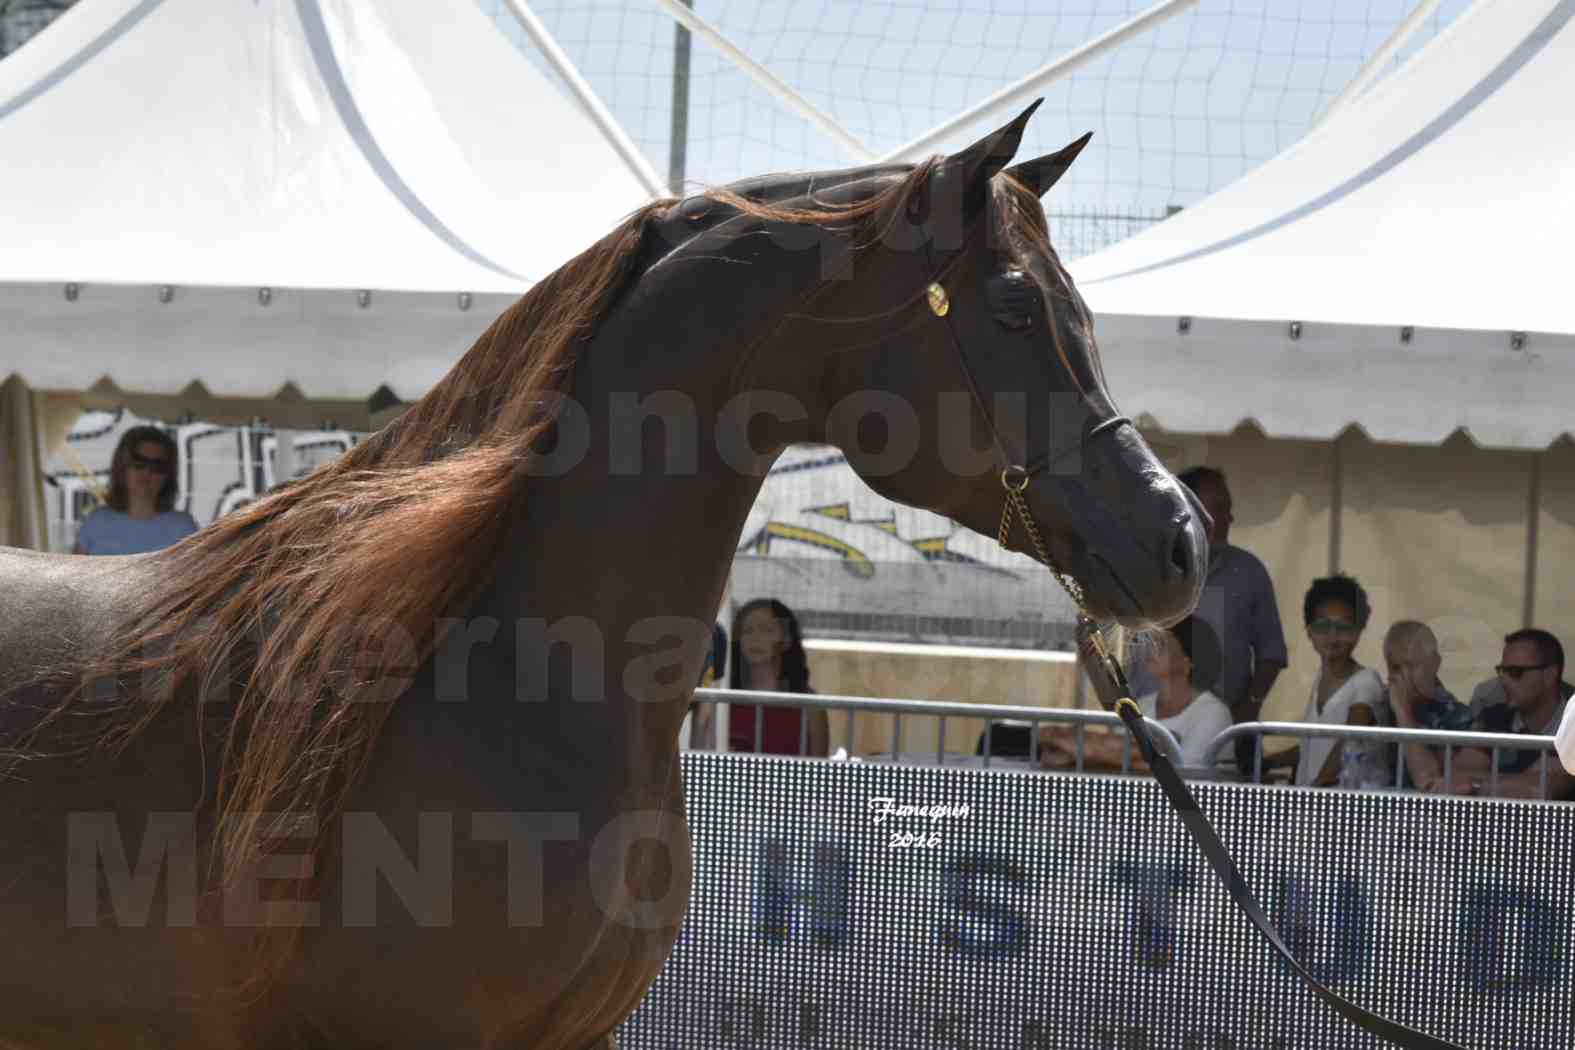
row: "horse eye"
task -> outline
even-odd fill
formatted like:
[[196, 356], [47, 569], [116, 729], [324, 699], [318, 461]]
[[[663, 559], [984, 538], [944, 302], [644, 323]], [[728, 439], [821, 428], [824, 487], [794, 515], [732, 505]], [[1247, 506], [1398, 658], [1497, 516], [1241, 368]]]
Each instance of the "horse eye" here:
[[1039, 307], [1038, 287], [1026, 274], [1016, 269], [991, 277], [987, 284], [987, 294], [995, 320], [1009, 332], [1023, 332], [1033, 329], [1034, 315]]
[[1032, 327], [1032, 316], [1041, 307], [1038, 285], [1022, 271], [1013, 270], [993, 276], [987, 281], [986, 294], [993, 314], [1007, 329], [1015, 331]]

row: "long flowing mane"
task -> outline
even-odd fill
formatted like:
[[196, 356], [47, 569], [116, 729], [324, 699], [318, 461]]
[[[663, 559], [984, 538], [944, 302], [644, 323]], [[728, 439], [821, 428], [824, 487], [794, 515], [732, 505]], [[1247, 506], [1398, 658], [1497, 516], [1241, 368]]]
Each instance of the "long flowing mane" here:
[[[673, 203], [667, 199], [644, 206], [586, 251], [534, 286], [494, 321], [444, 379], [391, 425], [328, 465], [217, 521], [157, 555], [157, 583], [120, 614], [105, 652], [63, 670], [61, 699], [29, 735], [30, 740], [92, 695], [114, 689], [108, 711], [95, 704], [97, 746], [121, 749], [177, 701], [232, 700], [213, 808], [224, 883], [238, 877], [260, 856], [264, 814], [308, 813], [320, 816], [319, 853], [368, 758], [394, 699], [439, 640], [440, 621], [463, 610], [497, 555], [498, 539], [525, 478], [522, 466], [553, 421], [541, 393], [560, 388], [580, 347], [628, 279], [647, 223]], [[199, 722], [213, 705], [197, 701], [192, 707]]]
[[[202, 807], [212, 826], [220, 885], [244, 878], [270, 848], [267, 821], [308, 815], [316, 820], [315, 877], [320, 882], [331, 864], [339, 817], [367, 765], [383, 725], [414, 672], [440, 643], [443, 629], [470, 607], [500, 552], [500, 538], [526, 494], [531, 457], [554, 423], [552, 391], [562, 391], [578, 354], [636, 273], [646, 231], [677, 203], [669, 198], [644, 206], [596, 244], [532, 288], [490, 325], [442, 382], [393, 423], [337, 460], [202, 529], [154, 558], [156, 583], [122, 609], [102, 655], [77, 660], [56, 673], [46, 714], [7, 751], [24, 757], [43, 729], [87, 712], [88, 745], [114, 752], [168, 712], [189, 709], [199, 731], [210, 712], [224, 711], [216, 792]], [[852, 233], [856, 250], [879, 242], [878, 217], [896, 211], [925, 186], [937, 163], [931, 160], [881, 191], [850, 204], [784, 209], [721, 190], [707, 194], [716, 205], [776, 222], [838, 224]], [[996, 225], [1011, 255], [1050, 249], [1038, 198], [1009, 178], [995, 181]], [[114, 702], [88, 704], [110, 687]], [[1068, 299], [1071, 283], [1050, 293]], [[1056, 352], [1071, 369], [1057, 336]]]
[[[526, 493], [531, 457], [553, 425], [553, 400], [602, 319], [634, 276], [647, 228], [677, 203], [669, 198], [643, 206], [600, 241], [539, 283], [502, 314], [435, 388], [382, 431], [330, 464], [211, 524], [175, 546], [152, 556], [156, 582], [119, 613], [102, 653], [60, 668], [49, 683], [56, 700], [7, 750], [16, 759], [35, 753], [42, 731], [76, 714], [70, 727], [93, 747], [113, 752], [124, 748], [165, 712], [187, 706], [199, 725], [214, 712], [224, 712], [216, 794], [203, 802], [215, 834], [221, 885], [243, 878], [269, 849], [266, 822], [287, 814], [316, 817], [317, 879], [326, 872], [339, 819], [395, 702], [454, 616], [462, 616], [490, 575], [506, 525]], [[777, 222], [864, 224], [894, 201], [901, 203], [928, 179], [931, 163], [884, 190], [849, 205], [785, 210], [720, 191], [708, 195], [720, 205]]]

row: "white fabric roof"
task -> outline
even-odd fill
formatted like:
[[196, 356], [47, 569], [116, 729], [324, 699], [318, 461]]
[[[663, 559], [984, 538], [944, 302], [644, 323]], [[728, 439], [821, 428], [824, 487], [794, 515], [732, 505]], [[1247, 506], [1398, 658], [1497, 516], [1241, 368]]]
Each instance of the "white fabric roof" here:
[[588, 118], [519, 54], [472, 0], [84, 0], [0, 66], [0, 298], [0, 376], [17, 370], [35, 387], [81, 389], [108, 375], [123, 389], [163, 393], [200, 381], [215, 395], [266, 397], [290, 381], [307, 397], [360, 398], [386, 383], [403, 398], [419, 396], [509, 301], [597, 238], [648, 197], [641, 184]]
[[[1575, 413], [1553, 393], [1575, 391], [1575, 295], [1569, 294], [1569, 259], [1575, 228], [1575, 0], [1480, 1], [1419, 55], [1290, 149], [1206, 200], [1070, 268], [1095, 315], [1110, 382], [1124, 406], [1177, 431], [1222, 432], [1251, 417], [1274, 436], [1328, 438], [1355, 422], [1377, 440], [1434, 444], [1462, 426], [1484, 446], [1542, 448], [1575, 427]], [[1300, 339], [1289, 338], [1292, 321], [1302, 322]]]

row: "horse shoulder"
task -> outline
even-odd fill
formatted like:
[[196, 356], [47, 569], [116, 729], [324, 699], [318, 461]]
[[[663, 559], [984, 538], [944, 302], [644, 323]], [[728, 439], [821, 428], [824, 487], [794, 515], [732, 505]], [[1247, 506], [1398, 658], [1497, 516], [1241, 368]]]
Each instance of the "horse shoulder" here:
[[27, 684], [38, 676], [90, 651], [107, 639], [119, 595], [135, 593], [146, 586], [149, 574], [145, 556], [95, 557], [50, 554], [0, 547], [0, 697]]

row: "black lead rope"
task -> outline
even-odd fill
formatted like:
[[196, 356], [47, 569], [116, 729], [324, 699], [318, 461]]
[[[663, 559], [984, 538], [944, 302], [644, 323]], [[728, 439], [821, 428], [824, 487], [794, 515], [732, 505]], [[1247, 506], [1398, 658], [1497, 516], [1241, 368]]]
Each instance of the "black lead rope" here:
[[[1406, 1050], [1467, 1050], [1458, 1045], [1383, 1018], [1341, 997], [1318, 981], [1289, 951], [1262, 910], [1197, 801], [1166, 757], [1155, 748], [1119, 664], [1107, 652], [1094, 622], [1082, 614], [1075, 630], [1084, 662], [1102, 705], [1119, 715], [1186, 828], [1235, 903], [1293, 971], [1327, 1004], [1349, 1022]], [[1007, 549], [1012, 515], [1015, 510], [1036, 551], [1039, 561], [1052, 572], [1081, 610], [1084, 604], [1081, 588], [1053, 560], [1023, 495], [1035, 471], [1011, 461], [979, 393], [960, 340], [949, 319], [950, 301], [926, 239], [926, 262], [933, 281], [925, 291], [929, 308], [945, 325], [974, 398], [991, 430], [998, 454], [1003, 458], [1001, 478], [1005, 496], [998, 537], [1000, 545]], [[1101, 422], [1084, 440], [1130, 421], [1117, 415]]]
[[1466, 1050], [1459, 1045], [1381, 1017], [1345, 999], [1321, 983], [1294, 957], [1262, 910], [1208, 818], [1203, 813], [1192, 793], [1165, 755], [1155, 747], [1137, 704], [1132, 700], [1122, 669], [1105, 649], [1093, 623], [1085, 618], [1078, 623], [1078, 641], [1102, 705], [1118, 714], [1182, 822], [1235, 903], [1284, 960], [1320, 998], [1344, 1018], [1367, 1031], [1407, 1050]]

